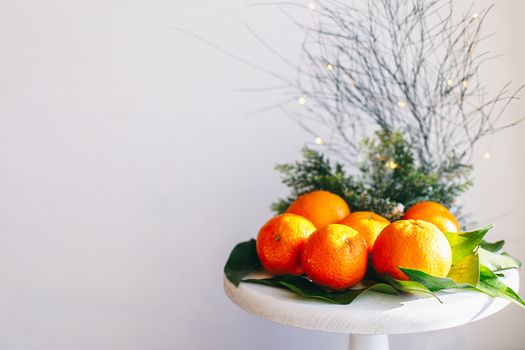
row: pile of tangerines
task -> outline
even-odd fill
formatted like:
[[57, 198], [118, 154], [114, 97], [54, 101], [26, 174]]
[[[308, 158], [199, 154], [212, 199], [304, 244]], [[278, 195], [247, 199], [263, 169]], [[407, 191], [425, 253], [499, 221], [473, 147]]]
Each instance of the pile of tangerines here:
[[366, 272], [369, 258], [377, 275], [388, 275], [393, 278], [403, 280], [409, 279], [398, 267], [420, 270], [437, 277], [446, 277], [451, 267], [452, 255], [450, 246], [443, 232], [460, 232], [460, 227], [455, 217], [447, 208], [436, 202], [428, 201], [416, 203], [405, 212], [402, 220], [391, 222], [376, 213], [364, 211], [351, 213], [347, 204], [341, 197], [326, 191], [314, 191], [300, 196], [291, 204], [286, 213], [273, 217], [260, 229], [256, 244], [257, 253], [263, 266], [270, 274], [277, 275], [291, 274], [296, 275], [304, 274], [316, 284], [335, 290], [341, 290], [354, 286], [362, 280]]

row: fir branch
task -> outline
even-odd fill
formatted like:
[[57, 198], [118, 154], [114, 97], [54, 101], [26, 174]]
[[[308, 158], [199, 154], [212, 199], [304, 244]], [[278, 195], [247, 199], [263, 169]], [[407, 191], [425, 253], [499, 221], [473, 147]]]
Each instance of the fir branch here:
[[431, 200], [436, 201], [450, 208], [455, 207], [455, 211], [459, 212], [459, 207], [454, 201], [471, 186], [470, 167], [458, 166], [458, 162], [453, 162], [451, 166], [437, 170], [415, 161], [414, 152], [409, 143], [400, 132], [378, 131], [374, 137], [364, 139], [361, 146], [363, 153], [358, 176], [349, 176], [341, 163], [331, 163], [323, 154], [311, 149], [303, 148], [303, 161], [279, 165], [275, 168], [282, 174], [282, 182], [292, 189], [289, 197], [281, 199], [272, 205], [272, 209], [279, 213], [283, 213], [299, 195], [316, 190], [325, 190], [337, 194], [346, 200], [352, 211], [372, 211], [393, 220], [399, 219], [403, 213], [403, 209], [421, 200]]
[[282, 199], [272, 205], [272, 209], [279, 213], [284, 212], [288, 207], [299, 195], [316, 190], [325, 190], [336, 194], [344, 198], [359, 190], [358, 185], [351, 177], [345, 173], [343, 165], [339, 163], [331, 164], [329, 160], [319, 152], [305, 147], [302, 151], [304, 160], [300, 162], [276, 165], [276, 169], [282, 174], [282, 182], [292, 189], [289, 197]]

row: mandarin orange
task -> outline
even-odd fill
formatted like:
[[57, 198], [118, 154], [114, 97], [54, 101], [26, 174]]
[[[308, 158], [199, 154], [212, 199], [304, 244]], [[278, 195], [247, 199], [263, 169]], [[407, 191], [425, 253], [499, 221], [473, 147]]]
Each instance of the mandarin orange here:
[[437, 277], [446, 277], [451, 268], [452, 256], [450, 245], [445, 236], [434, 224], [421, 220], [401, 220], [392, 223], [384, 228], [376, 240], [372, 252], [372, 261], [374, 269], [380, 275], [387, 274], [396, 279], [404, 280], [408, 280], [408, 276], [398, 268], [401, 267], [420, 270]]
[[354, 212], [349, 215], [340, 222], [338, 223], [346, 225], [358, 231], [363, 237], [367, 243], [368, 251], [371, 251], [377, 237], [384, 228], [390, 224], [390, 221], [383, 217], [375, 213], [368, 211], [362, 211], [358, 212]]
[[290, 274], [299, 275], [303, 274], [303, 269], [301, 265], [301, 255], [303, 246], [307, 239], [316, 229], [314, 225], [307, 219], [296, 214], [285, 213], [272, 218], [262, 226], [259, 232], [256, 243], [256, 250], [263, 267], [270, 273], [275, 275]]
[[313, 191], [299, 196], [290, 206], [287, 210], [288, 213], [292, 213], [303, 216], [308, 219], [319, 229], [329, 224], [337, 223], [350, 213], [350, 209], [344, 199], [339, 196], [327, 191]]
[[435, 225], [443, 232], [460, 232], [461, 228], [456, 218], [445, 206], [433, 201], [422, 201], [411, 206], [406, 212], [403, 217], [404, 220], [412, 219], [417, 220], [423, 220], [431, 223]]
[[366, 272], [368, 255], [366, 243], [363, 237], [355, 230], [345, 225], [334, 224], [330, 224], [312, 234], [304, 246], [302, 257], [302, 265], [307, 276], [315, 283], [336, 290], [345, 289], [354, 285], [362, 280]]

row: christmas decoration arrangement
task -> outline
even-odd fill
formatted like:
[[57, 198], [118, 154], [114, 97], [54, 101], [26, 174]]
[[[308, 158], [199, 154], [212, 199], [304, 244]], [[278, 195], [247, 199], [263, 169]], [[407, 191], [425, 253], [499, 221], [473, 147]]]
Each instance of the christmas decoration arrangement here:
[[305, 31], [302, 60], [297, 69], [297, 80], [286, 84], [287, 91], [294, 91], [294, 99], [300, 108], [295, 112], [282, 108], [315, 137], [316, 146], [303, 148], [301, 161], [276, 166], [290, 190], [289, 196], [276, 200], [272, 207], [276, 214], [261, 227], [256, 237], [234, 247], [224, 268], [225, 275], [232, 284], [256, 283], [289, 290], [301, 296], [338, 304], [347, 304], [363, 293], [370, 291], [391, 294], [407, 293], [439, 299], [439, 291], [472, 291], [507, 299], [525, 308], [525, 301], [502, 281], [506, 269], [518, 269], [522, 264], [503, 250], [504, 241], [490, 243], [484, 239], [492, 226], [474, 229], [461, 208], [460, 196], [474, 184], [471, 175], [474, 147], [484, 137], [516, 124], [519, 120], [503, 121], [504, 111], [522, 88], [509, 92], [510, 84], [505, 85], [492, 97], [478, 77], [479, 68], [492, 56], [477, 49], [483, 40], [479, 30], [490, 9], [476, 13], [472, 7], [463, 14], [455, 13], [452, 1], [434, 0], [394, 1], [388, 0], [366, 1], [361, 8], [344, 1], [329, 0], [305, 6], [313, 14], [311, 23], [303, 27]]

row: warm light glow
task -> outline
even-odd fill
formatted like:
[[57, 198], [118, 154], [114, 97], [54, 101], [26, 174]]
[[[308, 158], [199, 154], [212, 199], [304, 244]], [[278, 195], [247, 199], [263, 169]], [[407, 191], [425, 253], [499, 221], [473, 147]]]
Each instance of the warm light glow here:
[[314, 142], [318, 145], [320, 145], [324, 144], [324, 140], [320, 137], [316, 137]]
[[463, 87], [466, 89], [468, 86], [468, 82], [469, 84], [468, 80], [463, 80]]
[[398, 168], [398, 164], [392, 160], [388, 160], [386, 163], [386, 166], [391, 169], [395, 169]]
[[326, 64], [326, 69], [330, 71], [332, 71], [334, 67], [333, 66], [332, 64]]
[[447, 82], [447, 84], [449, 87], [453, 86], [454, 83], [453, 80], [449, 79]]
[[298, 104], [301, 105], [305, 105], [306, 103], [306, 99], [303, 97], [299, 97], [298, 100]]
[[479, 18], [479, 14], [477, 13], [473, 13], [472, 18], [475, 19]]
[[315, 4], [313, 3], [309, 3], [307, 6], [309, 10], [313, 10], [311, 11], [315, 10]]
[[491, 156], [490, 151], [489, 153], [488, 151], [484, 153], [483, 156], [485, 159], [489, 159]]
[[403, 100], [399, 100], [397, 103], [397, 106], [401, 108], [405, 108], [407, 106], [407, 102]]

